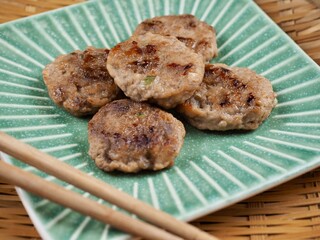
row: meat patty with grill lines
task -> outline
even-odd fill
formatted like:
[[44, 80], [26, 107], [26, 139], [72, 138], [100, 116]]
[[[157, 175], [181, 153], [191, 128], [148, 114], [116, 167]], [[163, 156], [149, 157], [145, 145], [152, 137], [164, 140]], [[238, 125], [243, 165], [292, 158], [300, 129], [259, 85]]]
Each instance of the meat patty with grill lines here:
[[202, 56], [204, 61], [210, 61], [214, 57], [218, 55], [217, 45], [216, 40], [216, 33], [214, 28], [206, 23], [198, 19], [194, 16], [189, 14], [185, 14], [181, 15], [172, 15], [155, 17], [150, 19], [146, 19], [138, 25], [133, 35], [140, 35], [149, 32], [166, 36], [174, 36], [186, 45], [186, 46]]
[[108, 57], [109, 51], [108, 49], [97, 49], [93, 47], [89, 47], [83, 51], [78, 50], [68, 54], [59, 56], [51, 63], [47, 65], [43, 71], [43, 78], [48, 90], [49, 95], [54, 102], [75, 116], [81, 116], [94, 114], [105, 104], [119, 97], [120, 90], [115, 84], [106, 67], [106, 62]]
[[270, 81], [247, 68], [231, 67], [224, 64], [206, 64], [204, 79], [200, 87], [192, 97], [177, 107], [178, 111], [184, 114], [190, 124], [200, 129], [205, 129], [221, 131], [236, 129], [242, 129], [251, 130], [255, 129], [268, 117], [276, 103], [276, 95], [273, 90]]
[[129, 99], [123, 99], [114, 101], [101, 108], [88, 124], [88, 132], [90, 148], [89, 149], [89, 154], [99, 168], [107, 172], [115, 170], [126, 172], [137, 172], [141, 170], [160, 170], [172, 166], [183, 144], [185, 134], [185, 130], [183, 124], [169, 113], [145, 103], [135, 102]]
[[111, 49], [107, 63], [107, 67], [110, 74], [114, 79], [117, 85], [122, 89], [126, 96], [136, 101], [149, 101], [157, 104], [167, 109], [175, 107], [178, 104], [183, 102], [190, 97], [199, 86], [202, 81], [204, 70], [204, 64], [201, 56], [195, 53], [174, 37], [165, 36], [149, 33], [142, 35], [136, 35], [124, 42], [120, 43]]

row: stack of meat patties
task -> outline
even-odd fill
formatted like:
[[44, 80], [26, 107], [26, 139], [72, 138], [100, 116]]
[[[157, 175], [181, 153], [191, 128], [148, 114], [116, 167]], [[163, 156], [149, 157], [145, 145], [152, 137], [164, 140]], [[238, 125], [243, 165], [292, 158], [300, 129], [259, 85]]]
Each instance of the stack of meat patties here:
[[59, 56], [54, 62], [47, 65], [42, 74], [50, 96], [54, 102], [76, 116], [94, 115], [88, 126], [89, 144], [89, 154], [99, 168], [109, 171], [137, 172], [141, 170], [158, 170], [172, 166], [183, 144], [185, 129], [182, 123], [164, 109], [175, 109], [183, 115], [191, 125], [199, 129], [221, 131], [239, 129], [252, 130], [257, 128], [269, 115], [276, 102], [276, 97], [269, 80], [246, 68], [230, 67], [224, 64], [214, 64], [206, 63], [218, 54], [214, 28], [191, 15], [178, 15], [176, 16], [164, 16], [148, 19], [139, 24], [132, 36], [127, 40], [118, 44], [110, 50], [90, 47], [83, 51], [76, 51], [66, 55]]

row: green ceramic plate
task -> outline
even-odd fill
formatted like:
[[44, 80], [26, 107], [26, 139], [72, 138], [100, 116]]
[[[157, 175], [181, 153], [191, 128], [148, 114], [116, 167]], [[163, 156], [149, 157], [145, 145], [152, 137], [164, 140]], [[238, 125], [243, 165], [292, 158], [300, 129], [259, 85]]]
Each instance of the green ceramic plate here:
[[[0, 126], [1, 130], [56, 157], [65, 162], [173, 215], [180, 219], [189, 220], [224, 207], [286, 181], [320, 165], [320, 68], [256, 6], [254, 2], [247, 0], [226, 1], [222, 0], [165, 0], [161, 1], [151, 0], [109, 0], [100, 2], [92, 1], [9, 23], [0, 25]], [[200, 131], [186, 124], [187, 134], [184, 146], [173, 168], [155, 173], [141, 173], [136, 175], [118, 174], [107, 174], [97, 169], [88, 155], [87, 130], [88, 119], [75, 118], [54, 105], [48, 96], [41, 74], [43, 67], [59, 55], [91, 45], [98, 47], [111, 47], [129, 37], [136, 26], [141, 20], [158, 15], [175, 14], [180, 13], [192, 13], [216, 28], [220, 56], [213, 62], [223, 62], [230, 65], [248, 67], [270, 79], [277, 94], [279, 103], [267, 121], [256, 131], [223, 133]], [[46, 239], [109, 239], [124, 238], [124, 234], [89, 218], [23, 191], [18, 191], [41, 236]], [[14, 160], [4, 156], [7, 161], [93, 199], [95, 198], [56, 179]]]

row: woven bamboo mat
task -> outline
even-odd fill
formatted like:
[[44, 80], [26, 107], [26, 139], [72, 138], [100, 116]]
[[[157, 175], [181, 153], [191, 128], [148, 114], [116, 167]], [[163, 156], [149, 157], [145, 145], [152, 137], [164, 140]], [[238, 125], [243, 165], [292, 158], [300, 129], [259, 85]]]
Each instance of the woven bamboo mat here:
[[[201, 218], [192, 222], [196, 226], [223, 239], [248, 239], [252, 240], [279, 239], [315, 239], [320, 240], [320, 168], [319, 168], [291, 181], [220, 211]], [[320, 64], [320, 0], [255, 0], [279, 26], [305, 50], [307, 54]], [[40, 239], [39, 235], [33, 226], [20, 201], [13, 186], [5, 183], [0, 180], [0, 239]], [[72, 4], [82, 0], [0, 0], [0, 22], [4, 22]]]

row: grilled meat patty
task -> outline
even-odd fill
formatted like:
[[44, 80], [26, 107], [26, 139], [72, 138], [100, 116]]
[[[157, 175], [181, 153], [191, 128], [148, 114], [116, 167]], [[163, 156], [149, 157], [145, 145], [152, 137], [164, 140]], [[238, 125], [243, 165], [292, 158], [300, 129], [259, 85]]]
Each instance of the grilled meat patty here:
[[165, 108], [172, 108], [189, 98], [199, 86], [202, 81], [204, 70], [204, 64], [201, 56], [195, 53], [174, 37], [163, 36], [151, 33], [147, 33], [143, 35], [137, 35], [124, 42], [120, 43], [111, 49], [107, 63], [107, 67], [110, 74], [114, 79], [117, 85], [124, 91], [125, 95], [136, 101], [149, 101], [157, 104]]
[[75, 116], [82, 116], [92, 114], [98, 111], [99, 108], [109, 102], [117, 98], [120, 90], [115, 84], [113, 79], [109, 74], [106, 67], [106, 62], [108, 57], [109, 51], [108, 49], [97, 49], [89, 46], [85, 51], [75, 51], [69, 54], [59, 56], [55, 61], [47, 65], [43, 71], [43, 77], [51, 99], [58, 105], [62, 107]]
[[173, 36], [177, 38], [182, 42], [189, 48], [194, 50], [197, 53], [203, 56], [203, 61], [209, 61], [218, 54], [216, 39], [215, 29], [211, 26], [204, 22], [199, 20], [195, 16], [188, 14], [184, 14], [182, 15], [173, 15], [156, 17], [146, 20], [139, 24], [134, 33], [134, 35], [140, 35], [149, 32], [166, 36]]
[[268, 117], [276, 103], [276, 95], [273, 91], [271, 83], [265, 78], [257, 74], [253, 71], [249, 69], [236, 67], [229, 67], [223, 64], [207, 64], [205, 68], [205, 73], [203, 81], [200, 87], [192, 97], [177, 107], [178, 111], [184, 114], [190, 124], [200, 129], [216, 130], [221, 131], [235, 129], [246, 129], [248, 130], [255, 129]]
[[99, 168], [105, 171], [110, 171], [117, 170], [125, 172], [137, 172], [141, 170], [159, 170], [174, 165], [174, 160], [182, 147], [185, 134], [185, 130], [183, 124], [169, 113], [145, 103], [140, 103], [127, 99], [123, 99], [114, 101], [101, 108], [98, 113], [94, 115], [88, 126], [89, 143], [90, 145], [89, 154]]

